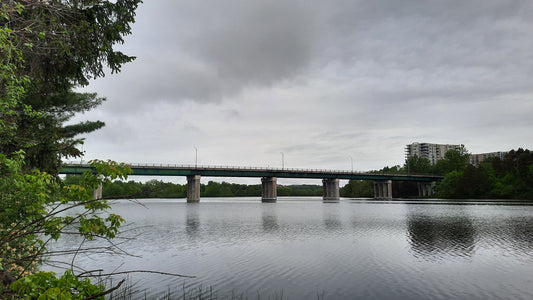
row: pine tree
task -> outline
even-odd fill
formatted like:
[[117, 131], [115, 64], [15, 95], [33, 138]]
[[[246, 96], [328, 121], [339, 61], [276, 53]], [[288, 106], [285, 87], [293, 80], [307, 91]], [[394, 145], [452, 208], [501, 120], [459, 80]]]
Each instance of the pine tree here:
[[[79, 134], [91, 132], [105, 126], [102, 121], [91, 121], [65, 126], [65, 122], [72, 118], [75, 114], [89, 110], [101, 104], [105, 99], [94, 94], [73, 92], [75, 88], [88, 85], [90, 79], [104, 76], [106, 67], [111, 73], [119, 72], [123, 64], [131, 61], [135, 58], [113, 49], [116, 44], [123, 43], [123, 36], [130, 34], [135, 12], [140, 0], [119, 0], [115, 1], [89, 0], [53, 0], [47, 1], [34, 0], [8, 1], [2, 3], [3, 9], [0, 18], [0, 26], [5, 29], [4, 44], [11, 44], [21, 49], [19, 58], [13, 66], [17, 77], [28, 78], [26, 89], [13, 114], [4, 114], [0, 116], [3, 126], [11, 126], [16, 131], [1, 135], [0, 153], [11, 155], [20, 149], [26, 151], [26, 167], [39, 169], [56, 175], [60, 167], [61, 158], [78, 157], [83, 154], [77, 148], [83, 141]], [[4, 82], [0, 82], [0, 98], [6, 99], [10, 89]], [[8, 66], [13, 55], [2, 55], [0, 63]]]

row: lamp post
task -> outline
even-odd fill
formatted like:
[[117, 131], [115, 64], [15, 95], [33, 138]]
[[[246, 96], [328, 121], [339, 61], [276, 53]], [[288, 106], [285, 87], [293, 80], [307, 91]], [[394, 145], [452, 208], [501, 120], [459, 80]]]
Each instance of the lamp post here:
[[284, 168], [284, 154], [285, 153], [281, 152], [282, 162], [282, 171]]
[[354, 171], [353, 164], [353, 160], [352, 156], [350, 156], [351, 164], [351, 168], [352, 174]]
[[194, 149], [195, 147], [195, 168], [197, 168], [198, 156], [198, 149], [195, 145]]

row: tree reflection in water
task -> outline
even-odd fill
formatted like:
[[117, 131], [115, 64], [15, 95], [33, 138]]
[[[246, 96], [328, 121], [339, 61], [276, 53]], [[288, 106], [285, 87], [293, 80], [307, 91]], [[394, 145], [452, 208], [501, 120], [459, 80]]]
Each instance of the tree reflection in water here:
[[444, 216], [439, 214], [432, 215], [428, 213], [422, 214], [414, 212], [409, 212], [407, 221], [408, 225], [408, 230], [407, 234], [413, 255], [424, 259], [435, 260], [457, 257], [469, 258], [473, 254], [476, 232], [472, 220], [465, 214], [456, 214]]

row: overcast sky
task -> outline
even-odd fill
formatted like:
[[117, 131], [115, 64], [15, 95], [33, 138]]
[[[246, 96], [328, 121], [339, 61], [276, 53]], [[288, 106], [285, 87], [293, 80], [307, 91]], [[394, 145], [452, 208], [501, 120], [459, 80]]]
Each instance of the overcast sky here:
[[285, 167], [341, 169], [362, 171], [403, 164], [405, 145], [414, 142], [462, 144], [472, 153], [504, 151], [520, 147], [533, 149], [533, 0], [373, 0], [369, 1], [341, 0], [314, 1], [306, 0], [229, 0], [223, 1], [145, 0], [138, 10], [132, 33], [120, 49], [138, 59], [124, 66], [120, 74], [110, 74], [93, 82], [84, 90], [97, 93], [108, 100], [98, 108], [77, 117], [75, 121], [100, 119], [107, 127], [86, 136], [85, 160], [97, 158], [124, 162], [194, 164], [198, 148], [198, 164], [281, 167], [283, 152]]

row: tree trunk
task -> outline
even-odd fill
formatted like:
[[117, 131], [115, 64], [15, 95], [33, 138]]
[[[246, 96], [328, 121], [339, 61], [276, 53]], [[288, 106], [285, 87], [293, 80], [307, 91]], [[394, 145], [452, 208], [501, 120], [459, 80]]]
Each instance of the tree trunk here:
[[4, 286], [8, 286], [12, 283], [16, 281], [16, 278], [15, 278], [8, 273], [7, 271], [3, 270], [1, 270], [0, 273], [0, 278]]

